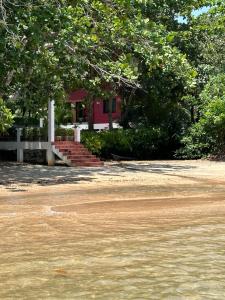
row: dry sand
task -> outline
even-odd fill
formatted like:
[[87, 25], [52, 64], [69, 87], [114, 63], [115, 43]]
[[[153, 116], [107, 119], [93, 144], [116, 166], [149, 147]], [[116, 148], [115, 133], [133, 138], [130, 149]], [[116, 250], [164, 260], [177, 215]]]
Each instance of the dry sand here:
[[62, 166], [51, 167], [36, 165], [9, 163], [1, 163], [0, 168], [0, 215], [9, 212], [13, 212], [25, 214], [43, 211], [48, 206], [52, 212], [76, 213], [77, 215], [110, 214], [119, 217], [119, 213], [135, 216], [149, 214], [157, 216], [175, 214], [180, 216], [184, 214], [225, 214], [225, 162], [197, 161], [138, 161], [132, 162], [106, 163], [104, 168], [70, 168]]
[[[5, 163], [0, 165], [0, 299], [86, 299], [169, 299], [197, 299], [196, 295], [203, 295], [201, 299], [224, 299], [224, 267], [225, 163], [204, 161], [146, 161], [135, 162], [107, 163], [104, 168], [93, 169], [24, 165]], [[170, 294], [164, 294], [165, 289], [170, 289]]]

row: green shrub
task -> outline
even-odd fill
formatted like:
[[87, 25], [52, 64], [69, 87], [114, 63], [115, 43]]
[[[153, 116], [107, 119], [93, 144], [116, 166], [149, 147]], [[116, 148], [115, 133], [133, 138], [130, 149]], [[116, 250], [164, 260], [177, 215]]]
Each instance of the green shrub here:
[[47, 128], [39, 128], [25, 127], [27, 128], [23, 128], [22, 133], [22, 140], [27, 141], [46, 141], [48, 137], [47, 130]]
[[6, 106], [2, 99], [0, 97], [0, 133], [3, 133], [7, 131], [12, 125], [14, 120], [13, 119], [13, 115], [11, 111]]
[[89, 150], [90, 151], [94, 154], [101, 156], [101, 152], [104, 147], [103, 143], [104, 143], [102, 138], [100, 134], [96, 132], [88, 131], [84, 130], [86, 131], [81, 131], [81, 141]]
[[101, 155], [104, 157], [109, 157], [112, 155], [110, 154], [115, 154], [123, 156], [130, 156], [131, 152], [131, 147], [128, 132], [125, 130], [114, 130], [112, 131], [104, 131], [100, 133], [103, 147], [101, 151]]
[[194, 124], [189, 130], [186, 136], [182, 139], [183, 147], [176, 151], [175, 157], [186, 159], [197, 159], [205, 156], [209, 153], [211, 152], [212, 145], [214, 144], [212, 138], [205, 132], [203, 124], [200, 123], [202, 122], [197, 122], [199, 123]]
[[58, 127], [57, 129], [56, 127], [55, 134], [57, 136], [63, 136], [61, 137], [68, 136], [74, 136], [74, 129], [70, 128], [62, 128]]
[[163, 147], [162, 147], [165, 141], [165, 138], [162, 132], [159, 128], [139, 128], [141, 129], [136, 129], [129, 132], [130, 136], [130, 140], [132, 147], [132, 152], [134, 156], [140, 159], [155, 158], [159, 158], [161, 155]]
[[110, 158], [113, 154], [121, 156], [130, 157], [141, 159], [148, 159], [159, 158], [161, 154], [164, 150], [166, 141], [165, 137], [158, 128], [142, 128], [138, 129], [119, 129], [111, 131], [92, 132], [86, 131], [82, 131], [81, 136], [81, 142], [93, 153], [104, 158]]

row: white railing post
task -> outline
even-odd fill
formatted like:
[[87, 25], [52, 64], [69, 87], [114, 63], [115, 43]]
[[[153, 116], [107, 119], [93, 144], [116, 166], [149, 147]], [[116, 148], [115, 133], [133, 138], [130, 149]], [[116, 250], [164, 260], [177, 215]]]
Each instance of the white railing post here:
[[17, 162], [21, 162], [22, 164], [23, 160], [23, 150], [20, 146], [21, 141], [22, 129], [23, 128], [16, 128], [17, 134]]
[[43, 128], [44, 124], [44, 118], [40, 118], [39, 123], [39, 127], [42, 128]]
[[[54, 143], [55, 141], [55, 109], [54, 104], [55, 106], [55, 101], [53, 100], [49, 100], [48, 105], [48, 142], [50, 143]], [[50, 147], [47, 151], [47, 161], [49, 166], [53, 166], [55, 163], [55, 157], [53, 152], [51, 146]]]
[[55, 142], [55, 113], [54, 108], [55, 102], [54, 100], [50, 100], [48, 103], [48, 141], [52, 143]]
[[75, 142], [79, 142], [80, 144], [81, 140], [81, 129], [79, 128], [74, 128], [74, 140]]

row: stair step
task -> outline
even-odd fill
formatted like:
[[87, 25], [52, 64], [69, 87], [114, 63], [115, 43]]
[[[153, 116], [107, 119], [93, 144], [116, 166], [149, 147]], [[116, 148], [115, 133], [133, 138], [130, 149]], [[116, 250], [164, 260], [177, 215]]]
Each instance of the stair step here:
[[52, 143], [55, 144], [61, 144], [64, 143], [62, 144], [67, 143], [65, 144], [71, 143], [75, 143], [80, 144], [80, 143], [76, 141], [69, 140], [67, 141], [56, 141]]
[[76, 159], [98, 159], [96, 157], [90, 154], [86, 155], [67, 155], [67, 158], [71, 160]]
[[81, 166], [88, 167], [99, 167], [104, 165], [104, 163], [98, 158], [94, 155], [86, 148], [81, 144], [77, 142], [69, 141], [59, 141], [59, 142], [52, 143], [58, 151], [63, 155], [65, 159], [69, 160], [70, 162], [71, 163], [67, 162], [68, 165], [78, 167], [76, 166], [83, 167]]
[[91, 153], [87, 150], [86, 149], [82, 150], [67, 149], [61, 149], [57, 148], [60, 152], [64, 153], [65, 151], [65, 153], [78, 154], [76, 153], [85, 154], [89, 154]]
[[104, 165], [103, 162], [89, 162], [85, 163], [83, 162], [81, 163], [72, 163], [71, 166], [74, 167], [100, 167]]
[[85, 149], [85, 147], [81, 146], [77, 146], [79, 145], [75, 146], [76, 145], [72, 146], [60, 145], [55, 145], [56, 148], [63, 149]]
[[56, 142], [52, 144], [54, 145], [58, 146], [56, 145], [69, 146], [80, 146], [81, 144], [77, 142]]
[[89, 152], [87, 149], [83, 148], [65, 148], [55, 147], [60, 151], [65, 151], [80, 152]]
[[89, 152], [69, 152], [71, 151], [67, 152], [63, 152], [59, 151], [62, 153], [64, 154], [62, 155], [69, 156], [88, 156], [88, 157], [93, 155]]
[[90, 163], [88, 162], [92, 163], [96, 163], [101, 162], [97, 159], [74, 159], [70, 160], [72, 164], [75, 163], [75, 164], [78, 163]]
[[59, 145], [61, 146], [55, 145], [56, 148], [63, 149], [78, 149], [76, 150], [81, 149], [87, 149], [85, 147], [79, 146], [67, 146], [69, 147], [65, 146]]

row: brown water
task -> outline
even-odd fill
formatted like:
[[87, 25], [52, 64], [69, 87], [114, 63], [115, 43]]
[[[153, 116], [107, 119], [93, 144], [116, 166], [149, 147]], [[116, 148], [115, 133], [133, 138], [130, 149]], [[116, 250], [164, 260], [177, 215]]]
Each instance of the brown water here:
[[[195, 193], [196, 197], [188, 198], [173, 198], [170, 194], [182, 188], [174, 187], [174, 191], [169, 191], [162, 193], [167, 199], [157, 198], [157, 191], [152, 190], [153, 198], [145, 198], [149, 193], [149, 188], [140, 187], [140, 191], [136, 190], [133, 196], [137, 200], [124, 199], [112, 200], [113, 196], [112, 190], [109, 197], [105, 196], [106, 201], [102, 200], [102, 192], [96, 191], [91, 193], [94, 198], [85, 202], [84, 198], [90, 197], [90, 193], [79, 193], [79, 197], [75, 197], [73, 193], [68, 193], [63, 196], [50, 194], [36, 197], [25, 197], [16, 195], [10, 198], [0, 200], [0, 299], [111, 299], [116, 300], [137, 299], [225, 299], [225, 228], [223, 187], [218, 188], [213, 197], [206, 198], [198, 196], [197, 189]], [[183, 196], [188, 193], [187, 188], [179, 191]], [[128, 195], [128, 190], [121, 191], [121, 195]], [[200, 196], [205, 187], [199, 190]], [[143, 197], [138, 200], [137, 195]]]

